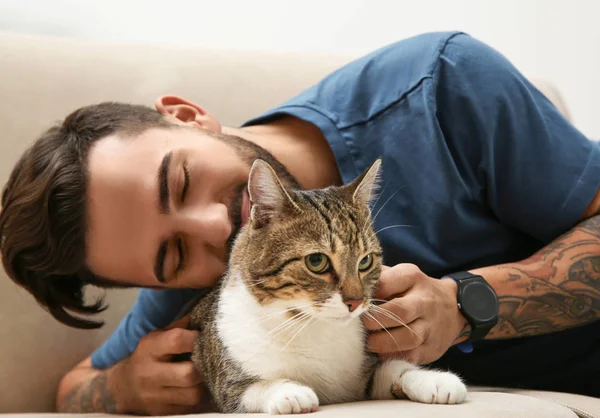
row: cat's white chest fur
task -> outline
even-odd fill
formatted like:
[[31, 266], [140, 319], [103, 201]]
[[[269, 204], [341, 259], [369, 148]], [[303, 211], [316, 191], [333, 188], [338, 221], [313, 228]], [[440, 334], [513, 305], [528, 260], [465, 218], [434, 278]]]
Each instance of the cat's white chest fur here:
[[365, 389], [369, 376], [365, 369], [364, 333], [360, 319], [356, 318], [348, 323], [319, 319], [299, 318], [283, 323], [291, 315], [275, 314], [283, 309], [274, 307], [266, 308], [259, 304], [240, 281], [234, 279], [222, 290], [217, 317], [217, 326], [220, 337], [229, 353], [247, 373], [267, 380], [285, 378], [301, 383], [313, 388], [322, 403], [336, 403], [363, 399]]

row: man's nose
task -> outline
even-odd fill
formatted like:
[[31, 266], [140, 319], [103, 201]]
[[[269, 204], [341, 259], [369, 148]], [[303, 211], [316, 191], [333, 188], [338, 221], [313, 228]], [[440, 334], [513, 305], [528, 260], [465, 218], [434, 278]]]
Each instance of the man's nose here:
[[181, 213], [181, 217], [179, 220], [179, 230], [193, 239], [198, 239], [211, 246], [220, 247], [225, 243], [232, 233], [232, 226], [227, 207], [223, 204], [217, 203], [200, 207], [192, 208]]

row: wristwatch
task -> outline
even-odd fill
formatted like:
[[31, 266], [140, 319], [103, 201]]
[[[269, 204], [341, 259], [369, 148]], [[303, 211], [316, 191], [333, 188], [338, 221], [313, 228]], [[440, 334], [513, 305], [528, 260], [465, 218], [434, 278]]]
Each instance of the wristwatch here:
[[468, 321], [471, 326], [471, 331], [470, 336], [465, 342], [458, 344], [458, 348], [464, 352], [470, 352], [473, 350], [472, 341], [482, 340], [498, 322], [498, 313], [499, 305], [497, 295], [493, 289], [482, 276], [471, 273], [467, 271], [462, 271], [443, 276], [454, 279], [457, 284], [457, 295], [458, 309]]

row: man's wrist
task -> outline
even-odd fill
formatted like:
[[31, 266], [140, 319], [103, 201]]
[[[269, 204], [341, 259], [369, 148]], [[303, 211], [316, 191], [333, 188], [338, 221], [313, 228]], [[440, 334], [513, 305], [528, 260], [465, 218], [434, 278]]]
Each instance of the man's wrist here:
[[448, 299], [453, 307], [451, 310], [451, 316], [453, 319], [452, 323], [455, 324], [454, 329], [457, 330], [455, 339], [452, 345], [455, 345], [465, 341], [468, 339], [471, 331], [471, 327], [468, 321], [462, 313], [459, 308], [457, 297], [458, 291], [457, 283], [452, 278], [444, 277], [440, 281]]
[[130, 383], [129, 371], [130, 369], [129, 364], [130, 360], [127, 358], [110, 367], [107, 371], [109, 385], [109, 389], [113, 395], [116, 405], [117, 413], [124, 414], [129, 414], [133, 413], [137, 414], [141, 412], [136, 404], [132, 391], [132, 386]]

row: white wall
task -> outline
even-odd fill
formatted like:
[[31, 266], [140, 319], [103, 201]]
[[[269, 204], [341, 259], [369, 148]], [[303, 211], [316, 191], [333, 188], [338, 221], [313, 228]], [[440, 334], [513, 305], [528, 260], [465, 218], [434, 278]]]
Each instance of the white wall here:
[[278, 50], [327, 51], [359, 55], [401, 38], [427, 31], [459, 29], [467, 32], [500, 50], [527, 75], [547, 78], [557, 85], [570, 107], [577, 126], [590, 137], [600, 138], [600, 16], [600, 0], [425, 0], [351, 0], [339, 1], [317, 0], [286, 1], [266, 0], [239, 1], [229, 0], [174, 0], [168, 1], [116, 0], [93, 1], [79, 0], [0, 0], [0, 30], [6, 30], [100, 39], [118, 42], [129, 41], [178, 44], [216, 48]]

